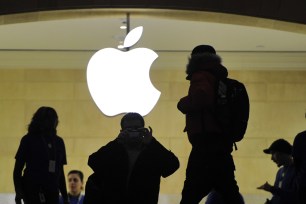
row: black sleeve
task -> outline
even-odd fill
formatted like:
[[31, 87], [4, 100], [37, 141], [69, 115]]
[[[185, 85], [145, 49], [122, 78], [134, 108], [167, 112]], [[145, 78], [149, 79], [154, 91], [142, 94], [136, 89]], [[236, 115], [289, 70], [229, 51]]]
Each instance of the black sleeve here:
[[59, 179], [59, 188], [63, 201], [63, 203], [67, 203], [68, 201], [68, 197], [66, 185], [66, 180], [64, 172], [64, 165], [68, 164], [67, 163], [67, 161], [66, 150], [64, 141], [61, 137], [57, 137], [59, 138], [59, 142], [61, 149], [61, 159], [60, 163], [57, 165], [60, 165], [59, 174], [60, 172]]
[[17, 198], [23, 198], [24, 194], [23, 190], [22, 177], [23, 170], [26, 163], [27, 155], [27, 141], [25, 137], [23, 137], [20, 142], [17, 152], [15, 156], [16, 161], [15, 162], [13, 173], [13, 178], [16, 195]]
[[27, 159], [27, 155], [28, 155], [27, 153], [30, 147], [29, 146], [29, 140], [24, 137], [23, 137], [20, 142], [20, 144], [18, 148], [17, 152], [15, 156], [15, 159], [19, 161], [25, 162]]
[[88, 163], [87, 163], [90, 168], [91, 166], [91, 169], [95, 172], [97, 169], [97, 162], [96, 164], [97, 156], [97, 152], [96, 152], [92, 154], [91, 154], [88, 159]]
[[68, 196], [66, 186], [65, 176], [63, 166], [62, 166], [60, 170], [60, 179], [59, 186], [60, 192], [62, 196], [64, 204], [65, 202], [66, 204], [68, 200]]
[[172, 174], [179, 168], [180, 164], [178, 158], [170, 151], [169, 150], [167, 155], [165, 155], [164, 160], [165, 160], [164, 162], [165, 166], [163, 167], [165, 167], [162, 173], [162, 175], [164, 178], [170, 176]]
[[178, 158], [176, 157], [174, 153], [173, 153], [169, 150], [168, 150], [158, 142], [156, 141], [160, 147], [161, 154], [160, 157], [162, 161], [162, 177], [167, 177], [174, 173], [179, 167], [180, 165]]
[[63, 139], [59, 137], [60, 138], [60, 142], [62, 149], [62, 158], [61, 165], [66, 165], [67, 163], [67, 158], [66, 154], [67, 156], [66, 151], [65, 144]]
[[21, 198], [19, 199], [23, 198], [24, 194], [23, 186], [22, 181], [22, 173], [25, 163], [24, 161], [16, 159], [13, 174], [13, 178], [16, 195], [16, 197]]
[[88, 166], [95, 172], [101, 172], [99, 171], [103, 170], [103, 166], [105, 165], [105, 161], [108, 153], [109, 146], [113, 146], [109, 143], [108, 145], [102, 147], [97, 151], [91, 154], [88, 159]]

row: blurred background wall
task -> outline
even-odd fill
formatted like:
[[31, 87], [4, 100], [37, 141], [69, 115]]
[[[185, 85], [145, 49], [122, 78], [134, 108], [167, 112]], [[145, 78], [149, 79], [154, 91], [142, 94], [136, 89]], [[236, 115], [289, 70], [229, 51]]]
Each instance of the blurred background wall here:
[[[69, 170], [78, 169], [84, 171], [86, 179], [92, 172], [87, 165], [88, 156], [100, 147], [116, 137], [120, 129], [119, 123], [122, 116], [112, 118], [106, 117], [98, 110], [91, 98], [87, 88], [84, 70], [34, 70], [22, 69], [0, 69], [0, 131], [0, 156], [1, 174], [0, 193], [14, 193], [12, 174], [14, 163], [14, 157], [21, 138], [25, 133], [33, 113], [41, 106], [52, 106], [57, 110], [59, 117], [58, 133], [65, 141], [68, 160], [68, 165], [64, 168], [67, 174]], [[261, 151], [270, 145], [272, 141], [278, 138], [284, 138], [292, 142], [296, 134], [305, 129], [306, 79], [306, 72], [300, 71], [229, 71], [231, 76], [245, 83], [250, 96], [251, 106], [249, 125], [245, 139], [238, 143], [238, 151], [233, 152], [237, 170], [236, 175], [242, 194], [254, 204], [271, 195], [255, 189], [266, 181], [273, 183], [277, 167], [270, 159], [270, 155], [266, 155]], [[166, 201], [179, 199], [184, 180], [185, 169], [190, 147], [186, 136], [182, 131], [184, 124], [184, 117], [176, 108], [176, 104], [179, 98], [187, 93], [188, 84], [185, 78], [184, 70], [170, 71], [157, 70], [153, 67], [151, 73], [152, 82], [162, 93], [159, 101], [151, 113], [145, 117], [146, 125], [153, 128], [154, 136], [164, 145], [171, 150], [178, 156], [182, 167], [173, 175], [161, 181], [161, 194]]]

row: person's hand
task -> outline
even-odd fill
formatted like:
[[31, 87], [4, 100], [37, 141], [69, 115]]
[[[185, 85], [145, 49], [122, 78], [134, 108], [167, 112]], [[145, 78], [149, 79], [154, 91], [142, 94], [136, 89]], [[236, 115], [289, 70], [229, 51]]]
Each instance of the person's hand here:
[[152, 136], [153, 132], [153, 131], [151, 127], [149, 125], [149, 130], [146, 130], [143, 140], [144, 145], [145, 144], [148, 144], [152, 141], [153, 135]]
[[18, 204], [22, 204], [21, 198], [16, 195], [15, 198], [15, 203]]
[[265, 190], [265, 191], [269, 191], [270, 192], [273, 186], [268, 183], [267, 181], [266, 183], [256, 188], [258, 189]]
[[24, 195], [22, 190], [21, 189], [17, 189], [16, 191], [15, 202], [17, 204], [22, 204], [21, 200], [24, 198]]
[[271, 204], [271, 200], [267, 199], [266, 198], [266, 202], [263, 204]]

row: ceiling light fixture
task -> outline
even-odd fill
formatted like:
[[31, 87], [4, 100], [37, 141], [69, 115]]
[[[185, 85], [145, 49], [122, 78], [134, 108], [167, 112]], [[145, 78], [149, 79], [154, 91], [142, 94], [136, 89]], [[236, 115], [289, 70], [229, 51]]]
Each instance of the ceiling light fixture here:
[[124, 49], [124, 46], [121, 44], [120, 44], [116, 47], [119, 49]]
[[[130, 13], [126, 13], [126, 20], [121, 23], [124, 24], [120, 26], [120, 29], [124, 30], [124, 29], [126, 30], [126, 34], [127, 36], [130, 31]], [[116, 47], [119, 49], [125, 49], [125, 51], [128, 51], [129, 49], [129, 47], [124, 46], [122, 41], [120, 41], [118, 46]]]
[[[124, 30], [128, 28], [127, 27], [126, 25], [122, 25], [121, 24], [120, 29]], [[125, 23], [124, 21], [123, 23]]]

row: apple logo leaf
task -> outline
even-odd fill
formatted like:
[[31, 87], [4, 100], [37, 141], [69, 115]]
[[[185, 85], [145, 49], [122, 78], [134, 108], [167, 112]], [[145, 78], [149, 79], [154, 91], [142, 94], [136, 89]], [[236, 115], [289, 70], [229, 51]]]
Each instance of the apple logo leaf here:
[[127, 47], [131, 47], [132, 46], [138, 42], [142, 34], [143, 30], [143, 26], [138, 26], [140, 27], [137, 27], [130, 31], [125, 38], [123, 46], [127, 48]]

